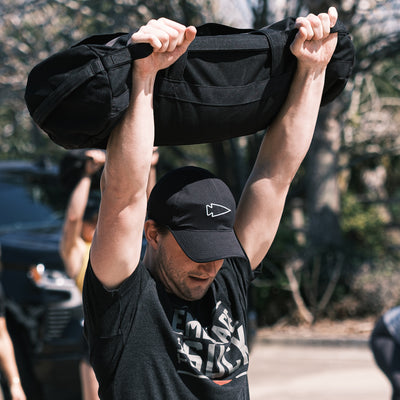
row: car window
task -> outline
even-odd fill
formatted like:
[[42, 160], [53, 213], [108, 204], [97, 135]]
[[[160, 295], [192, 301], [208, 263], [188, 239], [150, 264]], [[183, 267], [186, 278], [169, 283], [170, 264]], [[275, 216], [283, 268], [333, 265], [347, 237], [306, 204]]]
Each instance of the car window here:
[[65, 206], [65, 194], [61, 189], [56, 175], [46, 175], [29, 171], [0, 171], [0, 232], [6, 233], [7, 230], [36, 228], [50, 226], [58, 224], [62, 218]]

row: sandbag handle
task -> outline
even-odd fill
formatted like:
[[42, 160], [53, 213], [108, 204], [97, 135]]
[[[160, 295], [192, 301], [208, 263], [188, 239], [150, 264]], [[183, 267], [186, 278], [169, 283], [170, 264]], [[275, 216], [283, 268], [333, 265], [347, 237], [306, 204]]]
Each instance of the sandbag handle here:
[[[198, 27], [198, 34], [185, 53], [171, 66], [165, 72], [168, 79], [179, 81], [183, 79], [183, 76], [187, 63], [188, 52], [205, 51], [210, 51], [209, 47], [214, 51], [240, 51], [244, 50], [253, 51], [270, 51], [271, 78], [279, 73], [286, 68], [282, 63], [287, 58], [282, 55], [290, 52], [290, 46], [298, 30], [294, 28], [295, 24], [295, 18], [289, 17], [281, 21], [257, 30], [253, 29], [239, 29], [219, 24], [210, 23]], [[348, 33], [343, 23], [338, 20], [333, 28], [331, 28], [331, 33]], [[259, 34], [264, 35], [267, 39], [266, 43], [256, 39]], [[247, 34], [254, 37], [254, 40], [249, 46]], [[241, 46], [239, 38], [243, 38], [243, 43], [246, 45]], [[204, 40], [207, 40], [208, 44], [207, 49], [204, 45]], [[213, 40], [212, 44], [209, 40]]]
[[44, 123], [45, 120], [67, 96], [90, 79], [101, 72], [127, 64], [132, 62], [132, 60], [146, 57], [151, 54], [152, 48], [149, 44], [142, 43], [131, 45], [115, 50], [110, 54], [97, 58], [88, 63], [82, 67], [76, 69], [74, 73], [76, 80], [68, 79], [64, 80], [52, 93], [43, 100], [33, 113], [32, 117], [39, 126]]
[[[290, 52], [291, 55], [290, 45], [294, 39], [299, 29], [295, 28], [294, 29], [295, 19], [291, 17], [277, 23], [260, 29], [259, 32], [263, 33], [268, 39], [271, 51], [271, 77], [279, 73], [278, 71], [283, 70], [284, 66], [280, 64], [287, 58], [283, 56], [283, 52]], [[344, 24], [338, 19], [336, 23], [330, 30], [330, 33], [349, 34]], [[284, 22], [286, 25], [286, 29], [282, 30], [274, 29], [274, 25], [281, 26]], [[286, 35], [282, 34], [286, 32]]]
[[268, 27], [263, 28], [259, 31], [264, 34], [268, 40], [271, 54], [271, 68], [270, 75], [271, 77], [275, 76], [278, 72], [281, 63], [283, 59], [282, 55], [285, 51], [289, 35], [282, 35], [282, 32], [274, 30], [268, 29]]
[[[212, 51], [216, 52], [231, 51], [231, 52], [238, 51], [264, 51], [266, 52], [270, 50], [271, 45], [269, 40], [259, 40], [260, 35], [258, 30], [243, 30], [232, 28], [232, 32], [227, 35], [220, 34], [215, 37], [207, 36], [196, 36], [195, 40], [190, 44], [187, 50], [176, 62], [166, 69], [165, 73], [167, 78], [173, 80], [181, 81], [187, 64], [188, 54], [192, 52], [208, 52]], [[250, 45], [248, 40], [249, 36], [254, 39]], [[208, 24], [210, 25], [221, 26], [225, 28], [229, 28], [222, 25], [214, 24]], [[207, 42], [207, 46], [203, 45], [206, 40]]]

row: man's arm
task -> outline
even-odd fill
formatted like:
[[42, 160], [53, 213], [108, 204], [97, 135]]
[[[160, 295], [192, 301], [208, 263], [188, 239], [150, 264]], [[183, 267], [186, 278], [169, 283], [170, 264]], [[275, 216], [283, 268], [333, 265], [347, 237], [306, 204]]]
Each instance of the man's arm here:
[[286, 101], [280, 112], [268, 130], [261, 145], [258, 156], [239, 203], [235, 224], [235, 230], [238, 237], [249, 258], [252, 268], [256, 268], [265, 256], [270, 247], [278, 229], [289, 187], [309, 148], [313, 135], [318, 114], [324, 83], [326, 67], [336, 47], [337, 39], [337, 34], [329, 34], [330, 29], [337, 21], [337, 10], [331, 7], [327, 13], [316, 16], [311, 14], [305, 18], [298, 18], [296, 22], [299, 31], [291, 46], [292, 53], [297, 57], [297, 69]]
[[92, 177], [104, 164], [105, 160], [105, 153], [101, 150], [88, 150], [84, 153], [87, 158], [84, 169], [83, 175], [74, 188], [71, 194], [68, 204], [64, 221], [62, 236], [60, 242], [60, 254], [63, 260], [67, 273], [71, 278], [75, 278], [78, 274], [82, 266], [82, 262], [86, 251], [86, 247], [81, 236], [83, 219], [89, 196]]
[[6, 321], [4, 317], [0, 317], [0, 369], [3, 373], [8, 383], [11, 395], [12, 400], [25, 400], [26, 398], [20, 380], [20, 378], [15, 358], [14, 350], [13, 345], [6, 326]]
[[146, 192], [153, 152], [154, 132], [153, 103], [153, 88], [156, 75], [159, 70], [166, 68], [178, 59], [186, 50], [196, 33], [195, 27], [187, 27], [175, 22], [162, 18], [158, 20], [152, 20], [132, 36], [132, 43], [149, 43], [153, 48], [153, 53], [146, 58], [134, 61], [132, 75], [132, 87], [130, 104], [121, 122], [110, 135], [107, 147], [107, 157], [101, 180], [102, 196], [98, 223], [91, 250], [91, 264], [96, 275], [106, 288], [114, 288], [121, 284], [137, 267], [140, 257], [143, 227], [146, 213], [147, 196]]

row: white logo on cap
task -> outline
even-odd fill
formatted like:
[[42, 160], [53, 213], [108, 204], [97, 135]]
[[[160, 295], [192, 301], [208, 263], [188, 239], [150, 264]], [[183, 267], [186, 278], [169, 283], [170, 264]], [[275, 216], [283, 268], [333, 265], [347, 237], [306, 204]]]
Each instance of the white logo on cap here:
[[207, 216], [211, 216], [212, 218], [221, 216], [230, 212], [231, 212], [231, 210], [225, 206], [214, 203], [210, 203], [212, 204], [206, 205], [206, 214]]

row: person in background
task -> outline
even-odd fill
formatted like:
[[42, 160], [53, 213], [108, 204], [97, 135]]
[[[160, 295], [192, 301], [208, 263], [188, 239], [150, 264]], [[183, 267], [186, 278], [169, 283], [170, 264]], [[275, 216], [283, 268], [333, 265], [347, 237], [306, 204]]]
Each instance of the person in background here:
[[83, 278], [85, 273], [90, 247], [93, 237], [97, 221], [99, 202], [96, 202], [96, 196], [91, 193], [92, 177], [104, 164], [106, 155], [104, 151], [95, 149], [85, 151], [84, 155], [85, 159], [83, 171], [81, 177], [75, 185], [70, 196], [65, 215], [62, 235], [60, 243], [60, 253], [68, 276], [75, 280], [80, 290], [82, 291], [83, 285]]
[[[5, 308], [3, 291], [0, 284], [0, 373], [3, 374], [7, 383], [11, 398], [11, 400], [26, 400], [26, 396], [22, 387], [18, 369], [15, 357], [13, 344], [7, 329], [5, 314]], [[0, 399], [2, 399], [2, 391], [0, 386]]]
[[400, 400], [400, 305], [389, 310], [378, 319], [370, 336], [369, 343], [376, 363], [389, 380], [392, 388], [392, 393], [391, 400]]
[[[290, 185], [309, 148], [315, 128], [324, 85], [326, 68], [336, 47], [337, 35], [329, 33], [337, 19], [337, 10], [331, 7], [327, 13], [298, 18], [296, 22], [298, 32], [291, 45], [291, 51], [297, 59], [297, 67], [287, 99], [263, 140], [255, 164], [246, 184], [237, 208], [232, 194], [225, 184], [208, 171], [194, 166], [183, 167], [168, 173], [157, 182], [148, 199], [146, 193], [154, 143], [153, 91], [157, 73], [175, 62], [186, 50], [195, 37], [196, 30], [165, 18], [150, 21], [131, 36], [132, 43], [149, 43], [154, 49], [150, 56], [133, 62], [130, 104], [120, 123], [112, 132], [108, 140], [106, 161], [101, 179], [101, 199], [98, 222], [92, 244], [83, 293], [85, 331], [90, 350], [90, 359], [99, 382], [99, 394], [102, 399], [131, 400], [249, 399], [248, 377], [249, 354], [246, 335], [248, 290], [253, 274], [269, 250], [277, 231]], [[143, 229], [147, 240], [146, 255], [141, 260], [141, 248]]]
[[[89, 256], [89, 252], [97, 221], [99, 204], [95, 196], [91, 194], [92, 177], [104, 164], [106, 155], [104, 151], [95, 149], [85, 150], [85, 161], [82, 175], [74, 187], [70, 196], [66, 211], [60, 245], [60, 254], [65, 266], [66, 273], [74, 280], [82, 293], [83, 283]], [[83, 357], [79, 365], [83, 400], [94, 400], [98, 399], [98, 383], [88, 358], [88, 351], [86, 341], [82, 337], [83, 345]]]

